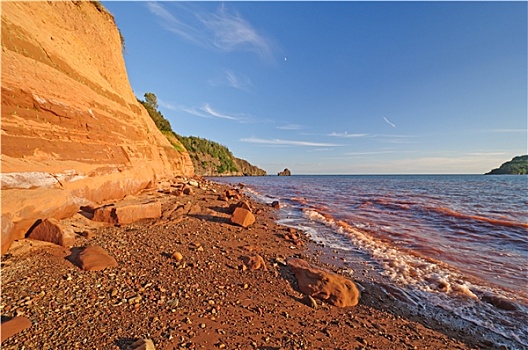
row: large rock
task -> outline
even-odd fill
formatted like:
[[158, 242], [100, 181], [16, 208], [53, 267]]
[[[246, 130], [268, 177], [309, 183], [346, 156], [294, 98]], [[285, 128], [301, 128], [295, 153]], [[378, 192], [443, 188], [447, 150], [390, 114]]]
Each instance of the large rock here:
[[291, 176], [291, 171], [287, 168], [284, 169], [284, 170], [278, 173], [278, 176]]
[[358, 304], [360, 297], [360, 293], [356, 285], [351, 281], [337, 274], [313, 267], [307, 262], [301, 259], [292, 259], [287, 260], [288, 266], [295, 275], [299, 288], [301, 292], [312, 297], [320, 299], [338, 307], [354, 306]]
[[61, 225], [59, 221], [53, 218], [49, 218], [44, 220], [33, 229], [27, 238], [49, 242], [65, 247], [70, 247], [74, 245], [75, 241], [75, 233], [71, 227], [65, 227]]
[[155, 346], [152, 340], [150, 339], [139, 339], [132, 344], [130, 345], [129, 350], [156, 350]]
[[14, 240], [24, 238], [30, 229], [39, 219], [48, 218], [62, 219], [74, 215], [79, 209], [81, 202], [64, 190], [56, 189], [37, 188], [35, 189], [7, 190], [0, 191], [1, 198], [2, 222], [2, 230], [1, 253], [5, 253]]
[[243, 208], [251, 212], [253, 212], [253, 211], [249, 202], [247, 201], [241, 201], [235, 204], [231, 204], [229, 208], [230, 212], [233, 213], [236, 208]]
[[1, 134], [2, 166], [2, 247], [3, 254], [15, 239], [23, 238], [32, 225], [40, 218], [63, 218], [74, 213], [87, 202], [99, 202], [121, 198], [128, 194], [134, 194], [162, 179], [177, 176], [192, 177], [193, 167], [188, 153], [176, 150], [160, 132], [144, 108], [138, 102], [130, 86], [123, 59], [121, 38], [112, 16], [94, 1], [56, 2], [2, 2], [1, 108], [2, 112]]
[[104, 222], [112, 224], [129, 224], [144, 219], [161, 218], [161, 203], [157, 201], [152, 201], [154, 202], [129, 204], [125, 203], [119, 203], [116, 205], [110, 205], [97, 208], [94, 212], [93, 221]]
[[108, 268], [117, 267], [118, 265], [117, 261], [106, 252], [102, 247], [98, 246], [90, 246], [83, 249], [78, 255], [74, 261], [82, 270], [89, 271], [95, 271], [102, 270]]
[[248, 269], [252, 271], [261, 269], [265, 271], [267, 271], [268, 270], [264, 259], [260, 255], [256, 254], [255, 254], [251, 256], [244, 256], [240, 258], [243, 262], [243, 263]]
[[244, 227], [248, 227], [249, 226], [255, 222], [255, 218], [253, 214], [248, 210], [244, 208], [238, 207], [236, 207], [230, 219], [231, 223]]
[[22, 316], [23, 317], [16, 317], [9, 320], [1, 323], [0, 329], [1, 337], [1, 342], [14, 335], [28, 328], [32, 325], [31, 321], [27, 318]]

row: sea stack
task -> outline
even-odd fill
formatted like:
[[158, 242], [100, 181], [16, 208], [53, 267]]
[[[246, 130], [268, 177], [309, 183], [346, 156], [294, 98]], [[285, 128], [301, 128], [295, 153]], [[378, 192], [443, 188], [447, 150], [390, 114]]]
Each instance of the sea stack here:
[[284, 169], [284, 170], [278, 173], [278, 176], [291, 176], [291, 171], [287, 168]]

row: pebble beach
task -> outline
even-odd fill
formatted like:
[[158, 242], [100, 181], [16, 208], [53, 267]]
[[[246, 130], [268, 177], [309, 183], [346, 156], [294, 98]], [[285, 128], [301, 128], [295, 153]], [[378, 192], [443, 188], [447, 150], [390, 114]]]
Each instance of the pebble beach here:
[[[239, 198], [230, 199], [223, 196], [231, 187], [199, 179], [199, 184], [186, 192], [152, 188], [126, 200], [160, 201], [162, 208], [162, 217], [122, 225], [97, 223], [80, 214], [62, 222], [76, 230], [75, 246], [66, 248], [50, 243], [27, 239], [16, 241], [2, 260], [2, 321], [25, 317], [32, 325], [2, 341], [2, 349], [135, 349], [143, 339], [157, 349], [486, 349], [495, 347], [472, 330], [450, 329], [410, 313], [399, 305], [389, 291], [375, 283], [361, 282], [361, 296], [357, 306], [338, 307], [318, 298], [309, 298], [299, 290], [298, 282], [286, 262], [293, 258], [302, 259], [315, 267], [344, 276], [353, 281], [354, 274], [339, 267], [339, 257], [333, 257], [332, 252], [310, 241], [300, 233], [276, 223], [276, 209], [268, 205], [252, 201], [240, 192]], [[83, 271], [71, 258], [75, 251], [88, 246], [100, 246], [117, 262], [117, 266], [95, 271]], [[246, 228], [230, 222], [232, 206], [241, 200], [248, 201], [257, 220]], [[260, 265], [254, 267], [246, 262], [256, 256], [262, 257]]]

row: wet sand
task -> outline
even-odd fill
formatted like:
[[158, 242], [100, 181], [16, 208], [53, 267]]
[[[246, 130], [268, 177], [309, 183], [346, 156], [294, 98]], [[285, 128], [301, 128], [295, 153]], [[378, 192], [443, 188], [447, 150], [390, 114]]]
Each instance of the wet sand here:
[[[231, 225], [229, 206], [239, 200], [220, 201], [219, 197], [228, 187], [201, 180], [200, 188], [193, 187], [193, 195], [176, 196], [153, 189], [138, 195], [138, 199], [154, 199], [162, 202], [163, 218], [119, 226], [97, 225], [82, 217], [70, 221], [79, 227], [86, 225], [91, 232], [88, 238], [77, 235], [75, 248], [98, 244], [117, 260], [119, 267], [96, 271], [83, 271], [68, 260], [72, 250], [51, 244], [21, 239], [2, 259], [2, 320], [23, 315], [33, 323], [31, 327], [2, 342], [2, 349], [127, 349], [136, 339], [151, 338], [157, 349], [469, 349], [494, 348], [492, 344], [473, 334], [443, 326], [412, 313], [398, 302], [387, 288], [374, 282], [362, 281], [363, 292], [359, 304], [353, 307], [339, 308], [317, 300], [317, 309], [305, 304], [290, 270], [281, 263], [290, 257], [300, 257], [317, 266], [340, 273], [339, 258], [299, 234], [301, 243], [292, 242], [290, 229], [275, 224], [276, 209], [262, 203], [250, 202], [257, 221], [247, 228]], [[243, 268], [242, 257], [257, 253], [264, 258], [267, 269], [253, 271]], [[199, 212], [177, 216], [165, 215], [178, 203], [200, 206]], [[172, 255], [179, 251], [183, 259], [179, 262]]]

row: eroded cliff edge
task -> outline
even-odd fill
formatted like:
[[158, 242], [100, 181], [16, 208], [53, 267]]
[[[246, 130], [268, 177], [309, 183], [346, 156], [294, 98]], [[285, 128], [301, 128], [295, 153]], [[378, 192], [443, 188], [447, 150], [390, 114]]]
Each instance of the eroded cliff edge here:
[[23, 237], [37, 220], [52, 217], [60, 219], [77, 212], [81, 205], [118, 198], [137, 192], [158, 180], [176, 176], [191, 177], [194, 172], [188, 152], [176, 150], [159, 131], [145, 110], [137, 101], [129, 82], [122, 53], [122, 39], [112, 16], [94, 2], [72, 2], [2, 2], [2, 51], [1, 64], [2, 122], [1, 126], [2, 204], [2, 254], [7, 251], [12, 241]]

